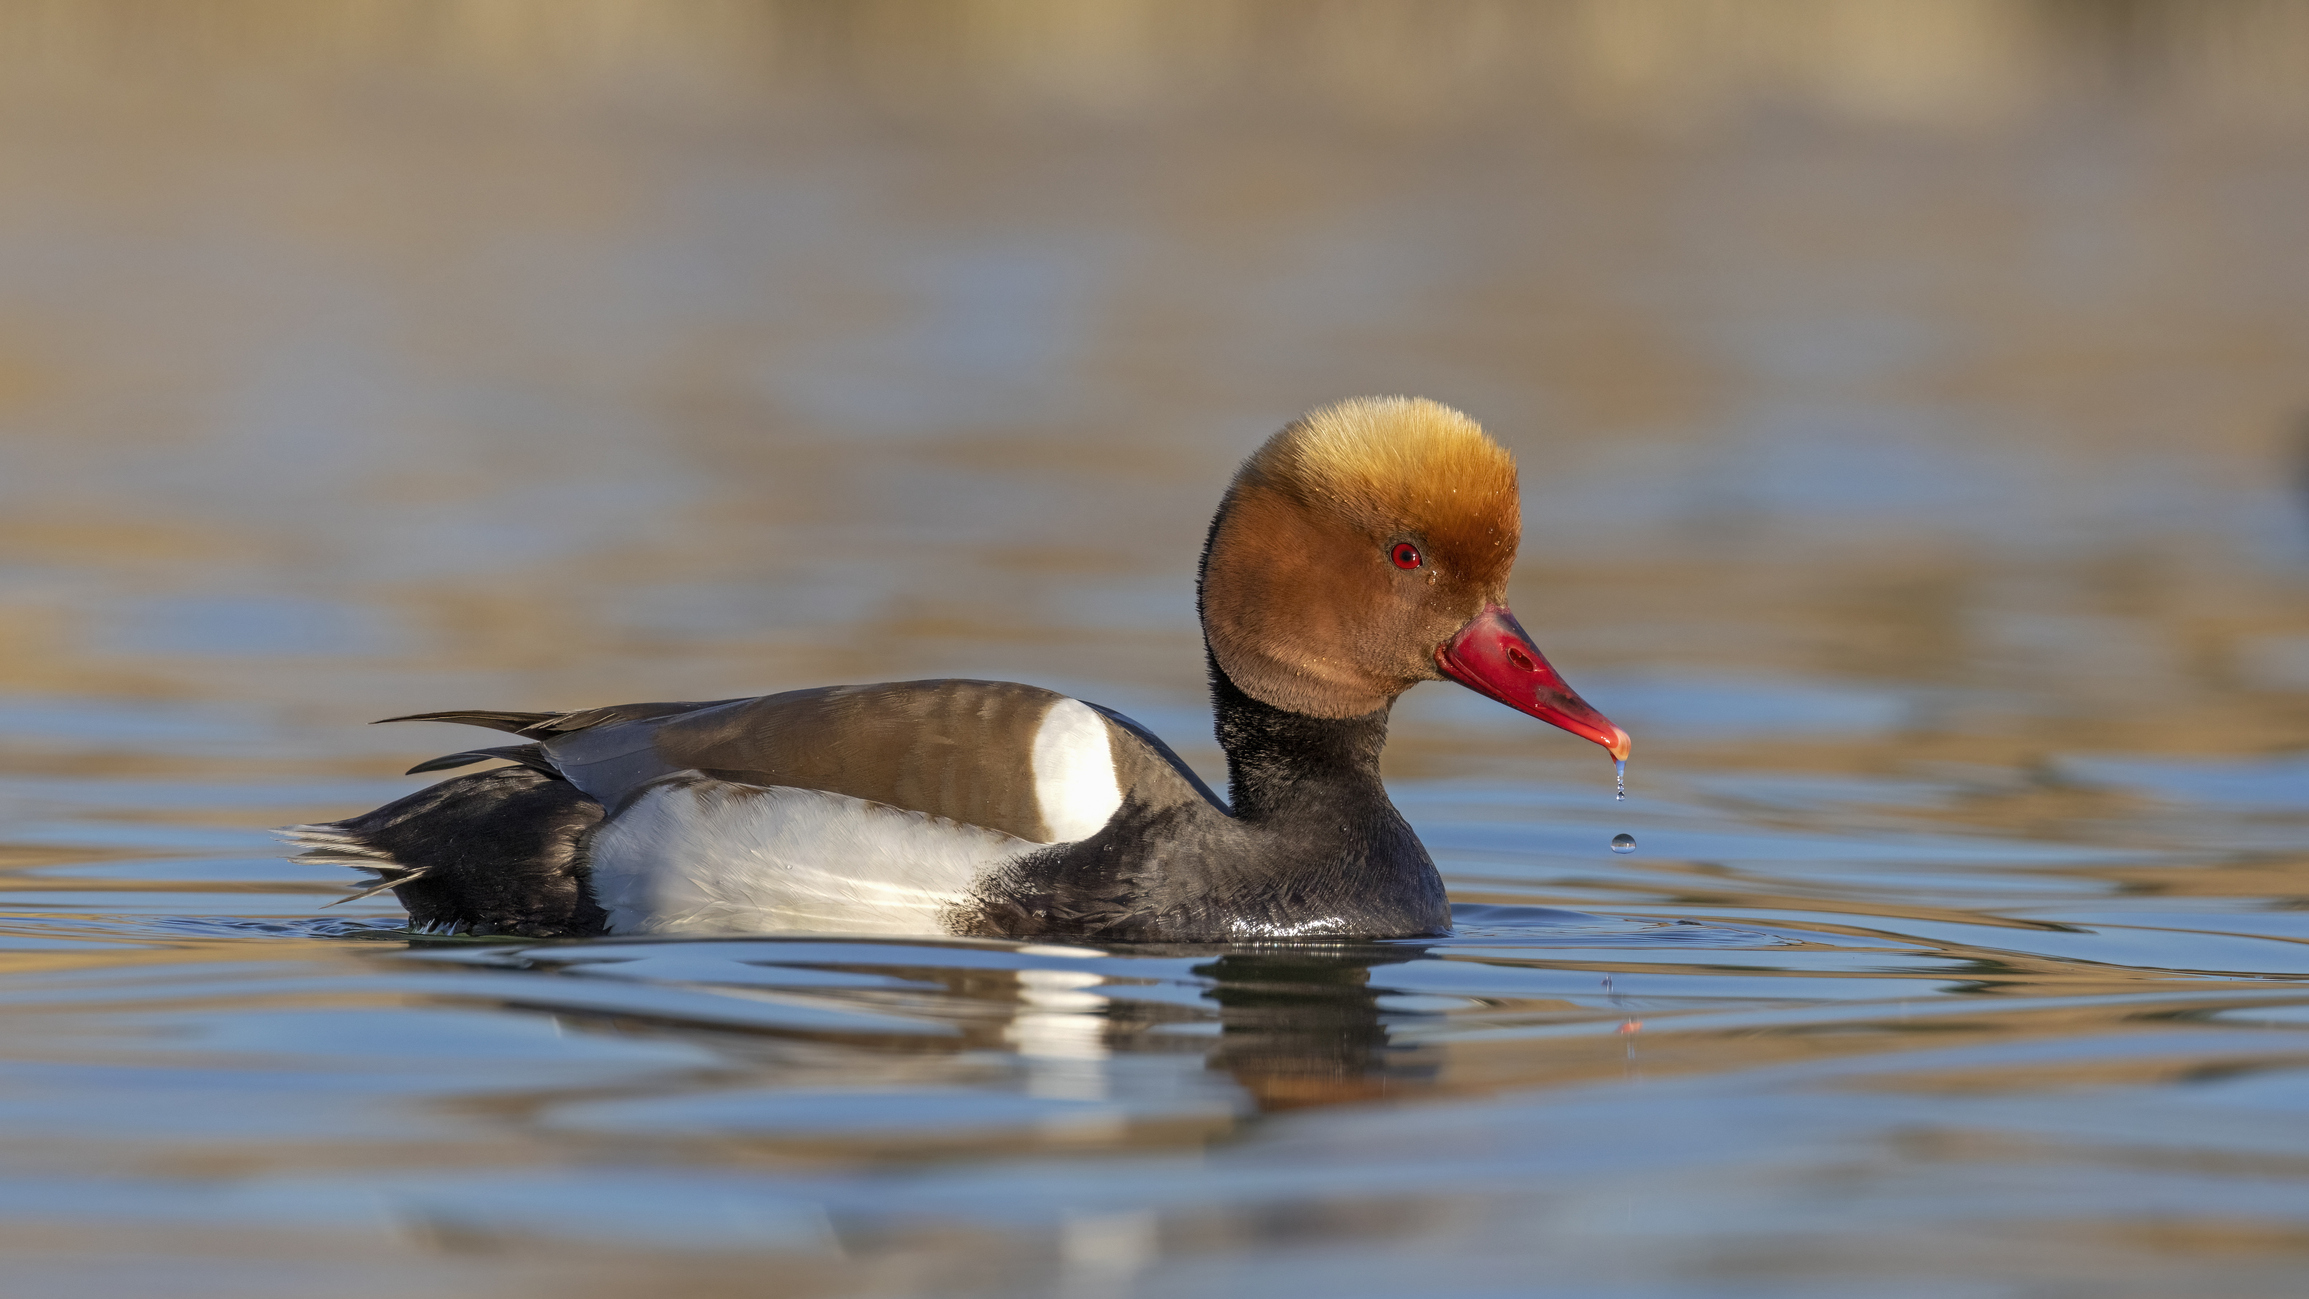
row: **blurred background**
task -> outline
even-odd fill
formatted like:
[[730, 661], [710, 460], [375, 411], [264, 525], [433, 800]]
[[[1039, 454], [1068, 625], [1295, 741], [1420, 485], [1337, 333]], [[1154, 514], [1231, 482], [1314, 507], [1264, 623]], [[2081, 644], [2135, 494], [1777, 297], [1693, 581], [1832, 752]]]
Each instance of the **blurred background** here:
[[1771, 722], [1792, 735], [1957, 743], [2007, 759], [2040, 744], [2191, 750], [2293, 745], [2309, 717], [2309, 476], [2309, 9], [2281, 0], [1236, 3], [1226, 0], [139, 2], [14, 0], [0, 10], [0, 693], [45, 716], [55, 700], [160, 700], [344, 725], [424, 706], [558, 707], [626, 697], [715, 697], [838, 679], [989, 673], [1198, 707], [1191, 567], [1231, 465], [1299, 410], [1352, 393], [1417, 393], [1463, 406], [1522, 457], [1529, 522], [1516, 603], [1570, 676], [1660, 755]]
[[[2255, 0], [0, 0], [0, 1123], [0, 1243], [19, 1293], [409, 1294], [759, 1293], [764, 1262], [798, 1294], [1523, 1294], [1542, 1275], [1585, 1297], [2288, 1294], [2303, 1264], [2309, 882], [2309, 3]], [[1406, 696], [1387, 758], [1393, 788], [1468, 910], [1447, 942], [1278, 956], [782, 942], [516, 949], [410, 944], [389, 898], [323, 913], [341, 878], [281, 860], [265, 826], [351, 814], [424, 784], [399, 771], [478, 735], [367, 720], [446, 707], [542, 709], [944, 675], [1030, 680], [1125, 709], [1216, 776], [1191, 582], [1208, 517], [1238, 460], [1305, 408], [1396, 392], [1463, 407], [1519, 455], [1527, 525], [1513, 603], [1559, 669], [1638, 741], [1624, 806], [1594, 748], [1446, 685]]]

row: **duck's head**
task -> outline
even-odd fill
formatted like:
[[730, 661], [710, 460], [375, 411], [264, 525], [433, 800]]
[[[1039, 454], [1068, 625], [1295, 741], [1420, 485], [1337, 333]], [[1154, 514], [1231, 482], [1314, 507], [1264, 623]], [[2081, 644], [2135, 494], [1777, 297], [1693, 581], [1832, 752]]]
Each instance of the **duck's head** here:
[[1345, 718], [1375, 713], [1416, 682], [1447, 677], [1626, 757], [1630, 737], [1579, 698], [1552, 669], [1506, 606], [1506, 589], [1520, 534], [1520, 510], [1514, 459], [1465, 414], [1423, 398], [1360, 398], [1313, 411], [1272, 437], [1238, 471], [1215, 518], [1203, 558], [1200, 599], [1206, 639], [1215, 663], [1240, 690], [1273, 707], [1314, 717]]

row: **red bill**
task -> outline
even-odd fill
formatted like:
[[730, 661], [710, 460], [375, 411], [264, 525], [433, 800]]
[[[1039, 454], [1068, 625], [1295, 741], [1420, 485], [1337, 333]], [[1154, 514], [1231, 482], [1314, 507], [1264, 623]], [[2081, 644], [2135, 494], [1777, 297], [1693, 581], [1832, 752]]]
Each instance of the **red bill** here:
[[1504, 606], [1491, 604], [1435, 652], [1442, 673], [1486, 696], [1605, 747], [1616, 760], [1625, 761], [1631, 745], [1630, 736], [1582, 700], [1550, 666], [1510, 611]]

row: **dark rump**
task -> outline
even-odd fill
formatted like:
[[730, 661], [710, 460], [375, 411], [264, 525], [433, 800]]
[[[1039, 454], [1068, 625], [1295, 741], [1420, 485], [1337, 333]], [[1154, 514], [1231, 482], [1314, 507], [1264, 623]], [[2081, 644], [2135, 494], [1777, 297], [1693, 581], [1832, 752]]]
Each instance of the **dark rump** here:
[[539, 937], [585, 936], [603, 933], [607, 916], [591, 899], [584, 848], [604, 809], [567, 782], [525, 766], [512, 766], [451, 778], [363, 815], [327, 825], [292, 829], [291, 837], [313, 846], [305, 857], [368, 869], [386, 881], [407, 910], [412, 929], [447, 925], [476, 932]]

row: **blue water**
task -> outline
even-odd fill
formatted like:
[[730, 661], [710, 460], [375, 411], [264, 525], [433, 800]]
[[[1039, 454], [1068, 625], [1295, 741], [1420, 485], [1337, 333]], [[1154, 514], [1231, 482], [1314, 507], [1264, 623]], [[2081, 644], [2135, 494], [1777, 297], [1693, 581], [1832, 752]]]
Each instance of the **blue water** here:
[[[1396, 796], [1435, 850], [1459, 901], [1451, 938], [1370, 943], [1148, 948], [826, 937], [541, 943], [411, 939], [383, 900], [317, 913], [335, 882], [274, 858], [258, 830], [200, 824], [257, 800], [352, 804], [382, 796], [378, 785], [7, 779], [10, 855], [21, 859], [0, 899], [0, 1113], [13, 1131], [0, 1212], [63, 1238], [130, 1243], [197, 1229], [259, 1255], [315, 1248], [404, 1261], [446, 1246], [542, 1262], [567, 1249], [632, 1258], [801, 1257], [856, 1281], [897, 1259], [964, 1256], [995, 1286], [1129, 1285], [1134, 1293], [1250, 1292], [1285, 1280], [1342, 1294], [1527, 1292], [1537, 1268], [1549, 1293], [1723, 1294], [1721, 1276], [1799, 1258], [1824, 1292], [1906, 1294], [1890, 1267], [2002, 1292], [2015, 1270], [2106, 1276], [2104, 1229], [2281, 1233], [2309, 1211], [2292, 1122], [2309, 1100], [2309, 924], [2271, 895], [2202, 887], [2255, 856], [1852, 826], [1842, 808], [1927, 808], [1963, 794], [1957, 781], [1755, 781], [1713, 775], [1618, 806], [1600, 780], [1528, 788], [1475, 781], [1400, 781]], [[2204, 824], [2246, 813], [2309, 833], [2290, 788], [2257, 804], [2245, 792], [2281, 763], [2240, 765]], [[1644, 854], [1615, 859], [1602, 832], [1639, 817]]]

